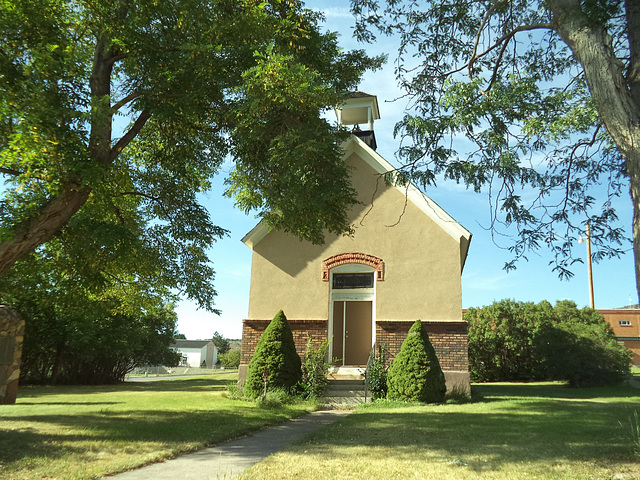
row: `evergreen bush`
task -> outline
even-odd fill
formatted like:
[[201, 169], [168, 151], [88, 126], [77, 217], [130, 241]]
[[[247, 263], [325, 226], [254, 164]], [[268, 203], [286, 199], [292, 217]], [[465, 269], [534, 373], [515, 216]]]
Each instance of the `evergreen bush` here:
[[285, 315], [281, 309], [268, 325], [257, 344], [253, 357], [249, 363], [244, 389], [245, 395], [254, 398], [264, 393], [264, 376], [265, 370], [267, 377], [267, 390], [283, 389], [291, 394], [302, 378], [301, 360], [296, 350], [293, 336]]
[[433, 347], [426, 332], [422, 327], [421, 321], [417, 320], [410, 329], [406, 338], [403, 343], [399, 352], [389, 367], [387, 381], [388, 389], [387, 398], [391, 400], [418, 401], [429, 403], [436, 403], [445, 401], [446, 386], [444, 375]]

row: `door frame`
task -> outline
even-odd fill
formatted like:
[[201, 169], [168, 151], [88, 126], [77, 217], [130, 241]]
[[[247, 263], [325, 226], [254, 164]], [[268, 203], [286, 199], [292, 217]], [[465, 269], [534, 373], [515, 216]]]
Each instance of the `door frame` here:
[[[329, 287], [329, 295], [328, 316], [329, 320], [328, 331], [329, 346], [328, 351], [329, 359], [331, 360], [336, 357], [341, 358], [343, 367], [345, 365], [343, 352], [334, 352], [334, 347], [333, 336], [334, 326], [333, 322], [334, 302], [339, 301], [345, 302], [352, 301], [371, 301], [371, 348], [375, 343], [376, 333], [375, 329], [376, 309], [376, 269], [367, 265], [358, 263], [349, 263], [344, 265], [336, 266], [330, 270]], [[334, 273], [373, 273], [373, 288], [343, 289], [333, 290], [333, 277]], [[345, 340], [343, 337], [342, 348], [346, 348]], [[343, 324], [342, 332], [344, 336], [345, 329]]]

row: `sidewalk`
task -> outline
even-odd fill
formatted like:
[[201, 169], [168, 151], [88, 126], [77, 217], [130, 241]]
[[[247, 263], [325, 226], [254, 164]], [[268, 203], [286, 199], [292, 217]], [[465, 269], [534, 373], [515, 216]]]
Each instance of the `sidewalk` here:
[[270, 455], [303, 438], [307, 435], [351, 413], [352, 411], [328, 410], [314, 412], [302, 417], [277, 426], [269, 427], [252, 435], [172, 459], [108, 477], [118, 480], [148, 480], [209, 479], [213, 480], [234, 478], [239, 475], [245, 470]]

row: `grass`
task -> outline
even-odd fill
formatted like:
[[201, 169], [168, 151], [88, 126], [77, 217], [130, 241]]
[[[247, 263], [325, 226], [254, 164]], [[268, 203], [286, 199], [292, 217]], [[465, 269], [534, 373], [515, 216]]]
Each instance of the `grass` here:
[[236, 368], [218, 368], [214, 369], [210, 368], [190, 367], [174, 367], [171, 371], [171, 373], [158, 373], [154, 372], [155, 367], [150, 367], [149, 372], [141, 373], [131, 373], [126, 375], [126, 379], [145, 377], [155, 377], [159, 378], [172, 377], [177, 377], [186, 375], [190, 376], [199, 375], [210, 375], [230, 373], [237, 373], [238, 369]]
[[632, 414], [640, 408], [640, 391], [622, 386], [613, 388], [573, 389], [558, 383], [538, 384], [497, 384], [473, 385], [475, 402], [466, 404], [427, 405], [381, 402], [363, 406], [352, 415], [324, 429], [305, 442], [273, 456], [244, 472], [241, 480], [286, 478], [307, 479], [462, 479], [640, 479], [640, 465], [631, 432]]
[[227, 383], [237, 380], [237, 374], [217, 374], [213, 376], [93, 387], [34, 387], [21, 389], [16, 406], [0, 406], [0, 476], [3, 480], [56, 479], [86, 479], [126, 470], [246, 434], [267, 425], [281, 422], [311, 410], [312, 406], [308, 404], [291, 405], [262, 408], [254, 403], [226, 398]]

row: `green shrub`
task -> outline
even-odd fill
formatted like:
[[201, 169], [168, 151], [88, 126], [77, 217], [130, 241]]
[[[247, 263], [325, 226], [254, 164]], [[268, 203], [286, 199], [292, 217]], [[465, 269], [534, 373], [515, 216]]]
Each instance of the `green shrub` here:
[[625, 347], [618, 344], [614, 334], [606, 322], [602, 324], [585, 324], [576, 319], [561, 323], [543, 333], [538, 340], [540, 347], [540, 355], [544, 360], [548, 373], [548, 378], [556, 380], [567, 380], [572, 387], [583, 387], [604, 385], [618, 383], [629, 375], [629, 367], [632, 353]]
[[270, 409], [279, 409], [283, 406], [295, 403], [298, 399], [287, 390], [280, 388], [275, 388], [275, 389], [267, 391], [266, 395], [258, 397], [258, 404], [261, 408]]
[[263, 394], [264, 386], [264, 372], [267, 376], [267, 390], [282, 389], [291, 393], [302, 379], [301, 360], [296, 351], [293, 336], [285, 315], [281, 309], [276, 315], [265, 330], [257, 344], [253, 357], [249, 363], [244, 389], [245, 395], [254, 398]]
[[230, 350], [228, 352], [219, 354], [218, 356], [218, 360], [221, 365], [226, 368], [238, 368], [240, 363], [240, 349]]
[[636, 408], [632, 413], [629, 418], [629, 438], [631, 442], [635, 456], [640, 456], [640, 416], [639, 412]]
[[237, 400], [241, 400], [245, 399], [244, 394], [243, 386], [239, 385], [237, 381], [227, 382], [227, 388], [226, 397]]
[[385, 364], [386, 360], [385, 345], [380, 345], [377, 350], [372, 351], [372, 360], [368, 370], [366, 380], [368, 389], [371, 393], [372, 400], [382, 399], [386, 398], [388, 389], [387, 384], [388, 369]]
[[444, 402], [446, 390], [445, 379], [434, 349], [426, 332], [422, 327], [421, 321], [417, 320], [410, 329], [406, 338], [403, 343], [399, 352], [389, 367], [387, 380], [388, 390], [387, 398], [391, 400], [418, 401], [429, 403]]
[[306, 350], [302, 364], [302, 379], [300, 385], [301, 395], [305, 398], [316, 398], [321, 396], [328, 382], [327, 375], [331, 365], [327, 360], [327, 353], [329, 344], [328, 340], [323, 341], [319, 346], [314, 345], [310, 336], [307, 336]]
[[566, 380], [573, 386], [591, 386], [617, 382], [629, 373], [630, 353], [625, 347], [618, 345], [613, 331], [598, 311], [588, 308], [578, 309], [572, 301], [558, 301], [553, 308], [549, 302], [544, 301], [538, 304], [503, 300], [481, 309], [470, 308], [463, 318], [469, 322], [469, 360], [472, 381], [517, 381]]
[[545, 375], [543, 367], [538, 360], [538, 353], [535, 346], [535, 340], [539, 330], [551, 324], [553, 317], [553, 308], [547, 301], [536, 305], [531, 302], [518, 302], [511, 300], [503, 300], [479, 309], [470, 308], [463, 318], [469, 322], [469, 352], [470, 372], [472, 381], [531, 381], [544, 379]]

